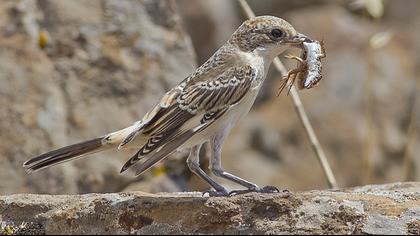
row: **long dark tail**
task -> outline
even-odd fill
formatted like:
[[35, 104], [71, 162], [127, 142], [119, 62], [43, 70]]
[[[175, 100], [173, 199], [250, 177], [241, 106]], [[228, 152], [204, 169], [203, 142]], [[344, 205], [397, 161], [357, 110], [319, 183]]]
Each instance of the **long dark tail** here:
[[36, 171], [52, 166], [65, 162], [79, 158], [85, 155], [90, 154], [108, 149], [113, 146], [105, 142], [104, 137], [100, 137], [78, 143], [45, 153], [26, 161], [23, 165], [27, 172], [31, 172]]

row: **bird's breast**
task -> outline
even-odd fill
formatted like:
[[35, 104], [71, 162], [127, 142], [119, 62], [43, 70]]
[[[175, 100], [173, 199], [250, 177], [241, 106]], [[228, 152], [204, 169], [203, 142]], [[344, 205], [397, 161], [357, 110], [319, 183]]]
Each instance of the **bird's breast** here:
[[242, 51], [238, 53], [238, 63], [249, 65], [254, 68], [257, 72], [256, 79], [256, 83], [257, 81], [259, 85], [264, 80], [268, 71], [269, 63], [266, 63], [265, 58], [255, 52], [242, 52]]

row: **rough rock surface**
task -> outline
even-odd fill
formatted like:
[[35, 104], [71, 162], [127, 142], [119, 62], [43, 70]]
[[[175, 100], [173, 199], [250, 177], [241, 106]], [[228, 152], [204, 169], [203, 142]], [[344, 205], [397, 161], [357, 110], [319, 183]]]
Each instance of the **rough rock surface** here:
[[195, 57], [188, 35], [183, 31], [174, 1], [157, 1], [151, 0], [139, 1], [115, 0], [69, 1], [65, 0], [27, 1], [13, 1], [3, 1], [0, 5], [0, 107], [0, 164], [3, 168], [0, 172], [0, 190], [1, 194], [14, 193], [64, 193], [109, 192], [120, 191], [133, 181], [132, 176], [119, 175], [119, 169], [133, 152], [104, 153], [97, 155], [102, 158], [92, 158], [63, 165], [29, 176], [24, 173], [22, 163], [29, 157], [88, 138], [93, 138], [130, 125], [142, 117], [164, 92], [187, 76], [195, 66]]
[[199, 193], [161, 194], [150, 194], [135, 192], [108, 194], [68, 195], [13, 195], [0, 197], [0, 220], [2, 233], [77, 234], [270, 234], [292, 233], [299, 234], [420, 234], [420, 183], [408, 183], [368, 186], [345, 190], [329, 191], [316, 190], [305, 192], [270, 194], [248, 194], [229, 197], [217, 197], [213, 198], [203, 197]]

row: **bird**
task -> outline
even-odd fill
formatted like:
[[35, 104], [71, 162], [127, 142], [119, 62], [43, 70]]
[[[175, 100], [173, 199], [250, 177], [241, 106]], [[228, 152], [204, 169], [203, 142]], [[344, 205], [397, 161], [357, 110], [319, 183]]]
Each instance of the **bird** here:
[[190, 149], [186, 163], [192, 173], [197, 175], [213, 188], [206, 192], [212, 196], [227, 196], [240, 190], [230, 191], [215, 180], [200, 167], [200, 159], [199, 155], [201, 147], [208, 141], [210, 148], [209, 168], [214, 175], [228, 180], [245, 187], [245, 191], [265, 193], [270, 192], [278, 192], [278, 188], [270, 186], [261, 187], [224, 170], [222, 166], [222, 147], [226, 137], [237, 122], [249, 112], [266, 77], [269, 68], [274, 58], [289, 48], [302, 48], [303, 42], [313, 42], [310, 38], [303, 34], [296, 31], [290, 23], [279, 17], [266, 15], [253, 18], [245, 21], [236, 29], [228, 40], [205, 62], [177, 85], [164, 94], [160, 101], [138, 121], [126, 128], [95, 138], [51, 151], [32, 158], [23, 164], [24, 169], [29, 173], [105, 150], [135, 149], [136, 153], [122, 166], [121, 173], [131, 168], [137, 176], [143, 173], [159, 162], [163, 160], [175, 151], [183, 149]]

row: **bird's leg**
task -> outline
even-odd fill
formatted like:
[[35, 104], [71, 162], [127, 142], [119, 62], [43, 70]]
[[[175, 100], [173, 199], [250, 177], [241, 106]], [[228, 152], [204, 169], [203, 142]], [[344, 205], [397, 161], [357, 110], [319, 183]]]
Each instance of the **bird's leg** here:
[[254, 192], [268, 193], [279, 192], [277, 188], [269, 186], [267, 187], [261, 188], [257, 185], [241, 178], [234, 175], [223, 170], [221, 163], [221, 156], [222, 144], [227, 133], [226, 131], [222, 131], [210, 140], [211, 151], [210, 166], [212, 172], [217, 176], [231, 181], [243, 186], [247, 188], [247, 190], [238, 190], [230, 192], [229, 195], [234, 195], [243, 193]]
[[225, 196], [229, 195], [229, 191], [221, 185], [219, 184], [215, 181], [209, 176], [200, 168], [199, 159], [199, 154], [202, 144], [192, 147], [189, 155], [187, 159], [187, 164], [190, 170], [202, 179], [211, 185], [215, 190], [216, 191], [210, 191], [204, 192], [209, 194], [209, 196]]

